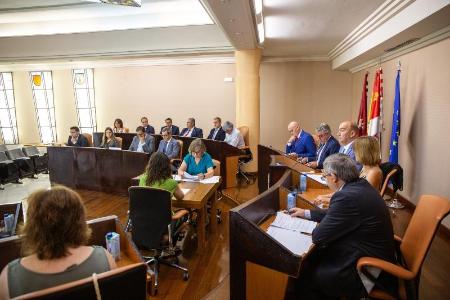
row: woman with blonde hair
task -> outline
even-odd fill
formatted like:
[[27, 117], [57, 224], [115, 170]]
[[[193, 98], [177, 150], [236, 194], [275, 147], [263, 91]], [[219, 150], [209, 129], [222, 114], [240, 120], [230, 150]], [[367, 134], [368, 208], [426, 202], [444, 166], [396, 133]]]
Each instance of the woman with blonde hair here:
[[188, 150], [189, 152], [184, 158], [182, 163], [178, 170], [178, 175], [183, 176], [187, 173], [191, 175], [197, 175], [199, 180], [212, 177], [214, 173], [214, 165], [211, 156], [206, 152], [206, 148], [204, 144], [199, 137], [191, 142]]
[[365, 178], [375, 189], [380, 190], [381, 184], [382, 184], [383, 174], [379, 166], [381, 159], [379, 140], [374, 137], [370, 136], [363, 136], [356, 139], [353, 144], [353, 148], [355, 155], [356, 161], [362, 164], [363, 167], [360, 173], [360, 178]]
[[0, 299], [7, 299], [17, 297], [24, 294], [88, 277], [95, 273], [105, 272], [116, 267], [115, 261], [109, 253], [101, 246], [87, 246], [91, 232], [86, 222], [86, 213], [80, 197], [74, 190], [61, 186], [57, 186], [50, 189], [38, 190], [28, 197], [27, 223], [20, 229], [22, 253], [27, 256], [11, 261], [3, 270], [0, 276]]

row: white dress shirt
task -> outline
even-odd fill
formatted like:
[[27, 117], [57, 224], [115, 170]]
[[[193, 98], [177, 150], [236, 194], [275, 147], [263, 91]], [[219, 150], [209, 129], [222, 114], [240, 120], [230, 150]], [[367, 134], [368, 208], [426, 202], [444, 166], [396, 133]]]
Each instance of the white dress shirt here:
[[232, 132], [230, 134], [226, 133], [225, 142], [235, 147], [240, 148], [245, 146], [245, 143], [243, 137], [239, 131], [238, 129], [234, 128]]

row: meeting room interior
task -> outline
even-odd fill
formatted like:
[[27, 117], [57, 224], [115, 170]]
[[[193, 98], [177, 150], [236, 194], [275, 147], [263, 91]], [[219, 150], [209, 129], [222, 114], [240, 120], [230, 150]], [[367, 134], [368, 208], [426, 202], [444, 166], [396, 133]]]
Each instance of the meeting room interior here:
[[449, 299], [450, 287], [450, 0], [1, 0], [0, 13], [0, 299], [386, 299]]

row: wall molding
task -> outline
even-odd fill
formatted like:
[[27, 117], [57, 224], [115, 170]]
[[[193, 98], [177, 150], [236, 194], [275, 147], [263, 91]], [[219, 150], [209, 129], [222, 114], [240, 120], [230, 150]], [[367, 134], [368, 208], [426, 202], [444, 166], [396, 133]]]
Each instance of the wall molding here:
[[287, 62], [291, 62], [302, 61], [306, 62], [311, 61], [320, 61], [318, 62], [325, 61], [330, 61], [329, 57], [327, 56], [314, 56], [294, 57], [272, 57], [268, 56], [270, 57], [264, 57], [262, 58], [262, 62], [270, 63]]
[[380, 57], [370, 60], [355, 67], [349, 69], [350, 73], [355, 73], [365, 69], [370, 68], [384, 62], [388, 61], [415, 51], [438, 42], [446, 39], [450, 37], [450, 26], [448, 26], [438, 31], [421, 38], [415, 42], [414, 42], [394, 51], [386, 53]]

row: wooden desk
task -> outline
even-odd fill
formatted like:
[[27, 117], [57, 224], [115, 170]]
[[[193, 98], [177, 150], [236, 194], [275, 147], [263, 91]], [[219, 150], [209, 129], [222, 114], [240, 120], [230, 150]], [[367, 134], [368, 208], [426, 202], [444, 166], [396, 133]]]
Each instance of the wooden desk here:
[[[221, 173], [223, 188], [235, 187], [237, 185], [236, 176], [238, 168], [238, 157], [244, 153], [239, 149], [221, 141], [217, 141], [206, 139], [202, 139], [202, 140], [206, 147], [207, 151], [213, 159], [220, 161], [221, 165]], [[129, 147], [135, 135], [134, 133], [116, 133], [115, 135], [122, 138], [122, 149], [127, 150]], [[182, 157], [183, 157], [188, 153], [188, 149], [191, 143], [195, 138], [190, 137], [174, 136], [174, 138], [183, 141]], [[94, 146], [99, 147], [101, 143], [103, 132], [94, 132], [93, 135]], [[155, 139], [155, 151], [158, 149], [159, 143], [162, 139], [162, 136], [158, 134], [151, 134]]]
[[269, 188], [270, 175], [269, 174], [270, 166], [272, 162], [271, 155], [282, 155], [283, 152], [264, 145], [258, 145], [258, 186], [260, 194]]

